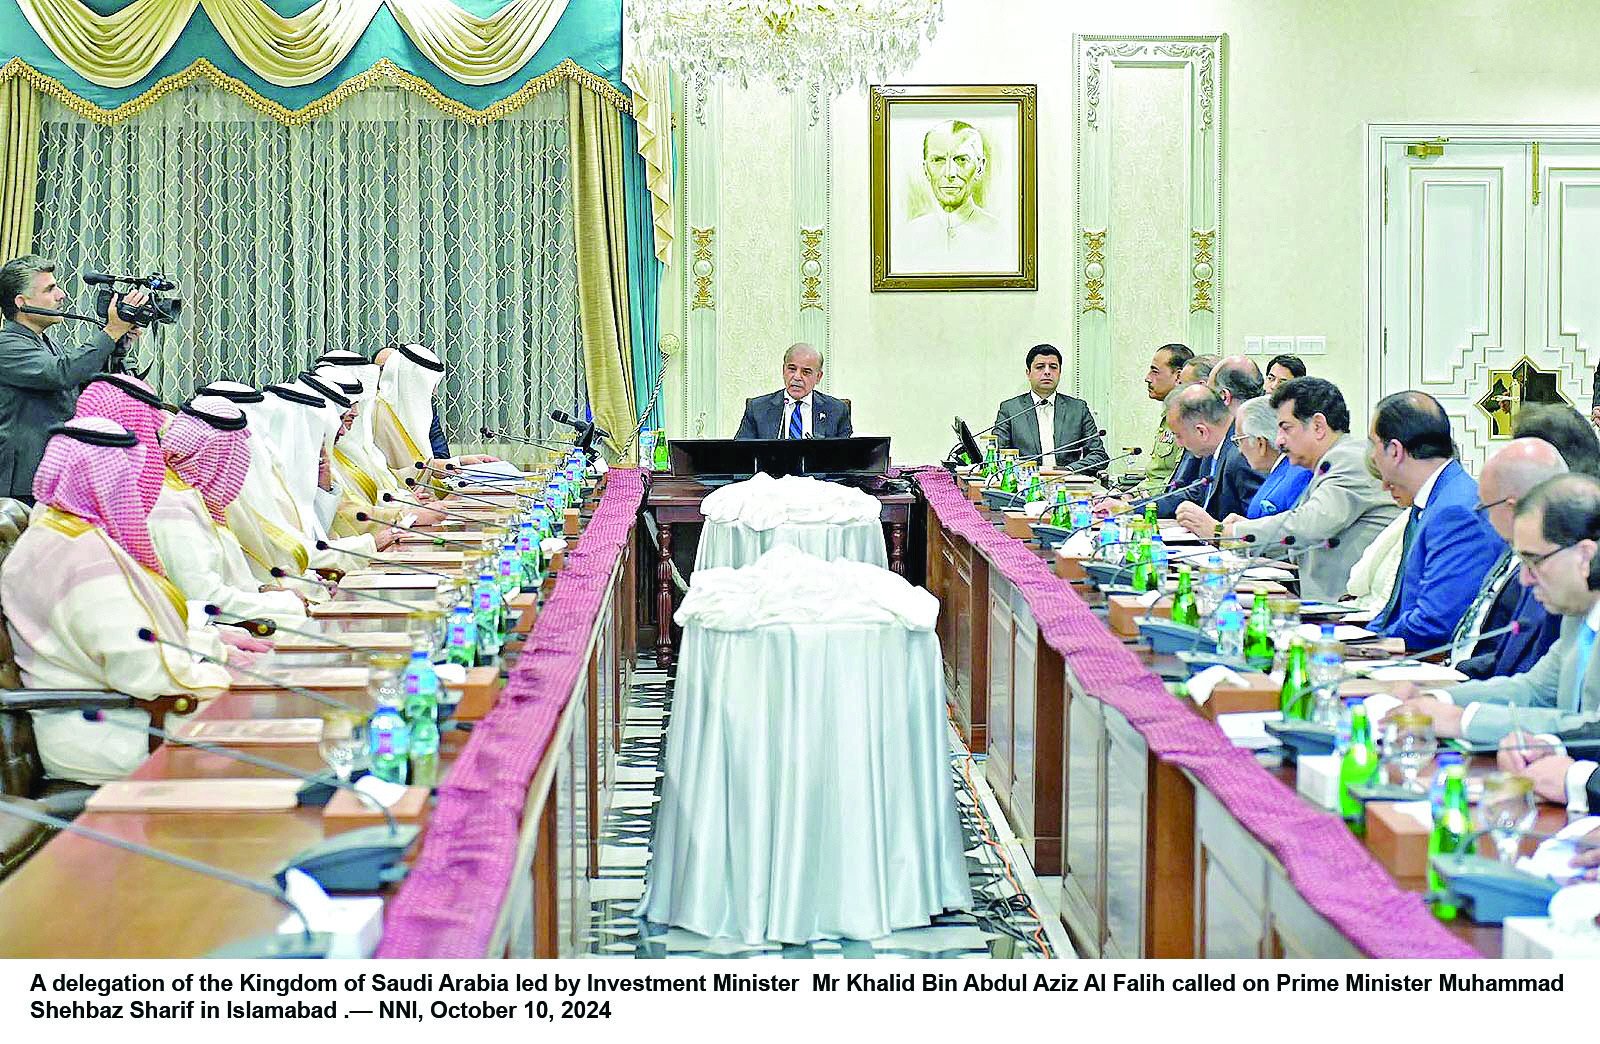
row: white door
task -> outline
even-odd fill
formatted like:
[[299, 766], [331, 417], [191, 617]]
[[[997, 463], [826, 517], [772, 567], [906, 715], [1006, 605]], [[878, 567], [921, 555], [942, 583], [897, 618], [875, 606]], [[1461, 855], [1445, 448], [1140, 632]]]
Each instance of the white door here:
[[1456, 138], [1425, 142], [1387, 139], [1382, 142], [1380, 316], [1376, 393], [1415, 388], [1436, 396], [1451, 416], [1464, 463], [1473, 471], [1508, 438], [1522, 402], [1564, 400], [1587, 414], [1600, 324], [1600, 141], [1551, 143], [1525, 139]]

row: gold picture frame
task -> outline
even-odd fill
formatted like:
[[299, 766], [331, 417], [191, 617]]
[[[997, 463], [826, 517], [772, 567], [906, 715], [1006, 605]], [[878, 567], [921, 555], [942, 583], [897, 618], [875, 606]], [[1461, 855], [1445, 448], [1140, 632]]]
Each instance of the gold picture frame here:
[[871, 291], [1037, 290], [1037, 84], [872, 86], [869, 110], [870, 149]]

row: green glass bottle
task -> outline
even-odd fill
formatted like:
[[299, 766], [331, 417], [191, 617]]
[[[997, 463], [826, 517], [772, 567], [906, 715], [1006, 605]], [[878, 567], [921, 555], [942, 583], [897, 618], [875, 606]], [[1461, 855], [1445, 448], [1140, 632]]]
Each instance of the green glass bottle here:
[[1046, 495], [1043, 482], [1038, 471], [1031, 469], [1031, 476], [1025, 498], [1026, 503], [1040, 502], [1046, 500]]
[[1266, 591], [1256, 591], [1245, 634], [1245, 655], [1247, 666], [1257, 670], [1266, 670], [1271, 666], [1275, 651], [1272, 635], [1271, 614]]
[[1135, 547], [1131, 578], [1131, 585], [1134, 591], [1142, 593], [1151, 590], [1153, 583], [1152, 552], [1149, 535], [1142, 535]]
[[1014, 458], [1002, 458], [1000, 465], [1000, 476], [999, 487], [1004, 493], [1017, 493], [1017, 465]]
[[1462, 851], [1472, 831], [1470, 811], [1465, 786], [1465, 765], [1451, 765], [1447, 770], [1443, 799], [1436, 813], [1428, 847], [1430, 862], [1428, 869], [1429, 892], [1434, 914], [1439, 920], [1454, 920], [1459, 913], [1458, 906], [1449, 900], [1445, 883], [1432, 865], [1431, 856]]
[[1292, 640], [1286, 656], [1283, 681], [1280, 691], [1280, 709], [1285, 721], [1301, 721], [1307, 719], [1310, 691], [1308, 656], [1306, 645], [1302, 639], [1296, 637]]
[[1152, 533], [1158, 531], [1158, 516], [1156, 504], [1152, 502], [1145, 506], [1144, 517], [1144, 522], [1150, 529]]
[[1177, 586], [1172, 605], [1171, 618], [1176, 623], [1192, 627], [1199, 627], [1199, 610], [1193, 591], [1192, 569], [1185, 563], [1179, 566]]
[[1368, 786], [1375, 781], [1380, 770], [1380, 763], [1362, 697], [1352, 697], [1346, 700], [1351, 720], [1350, 742], [1341, 762], [1339, 786], [1340, 813], [1352, 831], [1359, 836], [1365, 835], [1364, 803], [1353, 794], [1352, 788]]
[[1050, 520], [1051, 525], [1061, 528], [1068, 528], [1071, 524], [1071, 507], [1066, 488], [1064, 484], [1058, 484], [1055, 489]]
[[670, 458], [668, 442], [663, 429], [657, 429], [653, 456], [653, 471], [664, 472], [670, 470]]
[[998, 451], [992, 436], [984, 438], [983, 449], [983, 458], [981, 462], [981, 473], [984, 479], [993, 480], [996, 476], [999, 464], [998, 459]]

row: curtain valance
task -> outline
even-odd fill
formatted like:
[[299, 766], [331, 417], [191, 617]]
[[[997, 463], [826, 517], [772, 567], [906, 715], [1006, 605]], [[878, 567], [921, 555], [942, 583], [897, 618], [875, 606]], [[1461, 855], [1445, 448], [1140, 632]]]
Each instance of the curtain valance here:
[[111, 123], [142, 111], [165, 94], [204, 79], [287, 124], [306, 123], [360, 90], [382, 82], [409, 89], [468, 122], [487, 123], [526, 102], [529, 96], [557, 83], [579, 82], [624, 112], [631, 106], [620, 86], [620, 0], [312, 0], [150, 0], [21, 0], [0, 6], [0, 38], [8, 42], [0, 82], [20, 76], [88, 118]]

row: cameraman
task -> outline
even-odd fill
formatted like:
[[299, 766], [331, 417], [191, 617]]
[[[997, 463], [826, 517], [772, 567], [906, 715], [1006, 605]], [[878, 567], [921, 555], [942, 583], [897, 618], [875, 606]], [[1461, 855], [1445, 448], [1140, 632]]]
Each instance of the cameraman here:
[[[67, 296], [54, 277], [55, 264], [37, 255], [23, 255], [0, 265], [0, 370], [0, 493], [33, 504], [33, 478], [42, 455], [49, 428], [72, 417], [79, 387], [105, 366], [120, 340], [136, 328], [121, 317], [114, 297], [105, 328], [75, 347], [54, 341], [46, 331], [61, 321], [61, 317], [31, 314], [22, 309], [62, 310]], [[149, 295], [142, 289], [127, 295], [129, 308], [145, 303]]]

